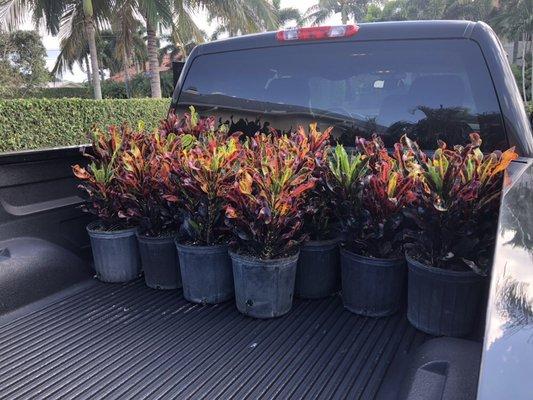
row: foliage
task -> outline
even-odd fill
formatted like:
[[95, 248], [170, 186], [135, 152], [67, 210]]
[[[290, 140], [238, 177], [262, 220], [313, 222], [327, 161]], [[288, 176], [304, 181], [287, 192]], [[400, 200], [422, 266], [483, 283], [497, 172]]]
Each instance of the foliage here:
[[302, 229], [305, 199], [305, 194], [315, 186], [314, 172], [315, 163], [307, 137], [291, 137], [284, 135], [258, 133], [252, 138], [248, 138], [242, 147], [241, 166], [237, 174], [236, 181], [227, 196], [226, 222], [233, 232], [234, 240], [233, 247], [239, 252], [263, 259], [275, 259], [294, 254], [306, 237]]
[[45, 83], [50, 80], [50, 75], [46, 68], [46, 51], [38, 33], [34, 31], [14, 31], [9, 33], [0, 32], [0, 96], [26, 95], [33, 92], [37, 86]]
[[385, 258], [398, 258], [403, 256], [403, 231], [405, 227], [402, 209], [416, 201], [415, 184], [415, 175], [410, 173], [399, 151], [395, 151], [395, 157], [390, 156], [382, 141], [378, 136], [374, 135], [371, 141], [360, 137], [356, 141], [358, 149], [367, 159], [368, 174], [362, 179], [361, 206], [359, 218], [360, 223], [350, 230], [350, 236], [346, 236], [346, 245], [357, 253], [370, 257]]
[[498, 151], [485, 155], [480, 151], [481, 139], [477, 133], [472, 133], [470, 145], [451, 148], [441, 141], [433, 156], [429, 157], [421, 151], [416, 143], [404, 136], [397, 148], [404, 158], [415, 161], [418, 171], [413, 168], [408, 168], [420, 177], [419, 193], [422, 204], [417, 208], [406, 212], [417, 229], [408, 231], [407, 235], [412, 242], [408, 245], [410, 255], [431, 266], [447, 269], [463, 269], [468, 267], [480, 274], [486, 274], [490, 264], [496, 229], [494, 216], [498, 211], [498, 207], [504, 171], [512, 160], [518, 157], [513, 148], [502, 153]]
[[[81, 85], [77, 87], [59, 87], [43, 88], [37, 89], [32, 92], [32, 99], [48, 98], [49, 99], [74, 98], [90, 99], [93, 95], [91, 88], [87, 85]], [[8, 96], [3, 96], [6, 98]]]
[[[148, 78], [142, 74], [134, 75], [129, 82], [130, 94], [130, 98], [145, 98], [150, 97], [150, 82]], [[128, 95], [125, 83], [123, 82], [117, 82], [110, 80], [102, 81], [102, 94], [103, 98], [127, 99]], [[167, 98], [171, 98], [173, 91], [173, 80], [172, 71], [160, 73], [161, 79], [162, 97]]]
[[172, 111], [165, 119], [160, 122], [159, 128], [163, 133], [168, 134], [173, 133], [178, 135], [182, 135], [186, 134], [198, 138], [203, 135], [215, 132], [215, 128], [216, 124], [215, 117], [212, 116], [208, 117], [200, 117], [193, 106], [189, 106], [189, 113], [184, 113], [182, 117]]
[[291, 7], [281, 7], [280, 0], [273, 0], [272, 3], [278, 22], [279, 26], [281, 27], [285, 25], [290, 22], [294, 21], [296, 25], [300, 24], [302, 17], [301, 13], [297, 8]]
[[313, 5], [307, 10], [304, 21], [309, 22], [313, 25], [322, 25], [331, 15], [340, 13], [342, 24], [347, 24], [349, 19], [353, 19], [355, 22], [363, 20], [363, 19], [366, 14], [369, 0], [318, 0], [317, 4]]
[[298, 144], [302, 142], [308, 143], [310, 154], [314, 159], [315, 165], [313, 176], [315, 179], [315, 186], [306, 195], [304, 219], [304, 230], [309, 236], [310, 240], [321, 240], [330, 239], [333, 235], [333, 224], [336, 220], [333, 208], [333, 193], [327, 184], [327, 177], [329, 173], [328, 160], [330, 152], [329, 140], [331, 132], [333, 128], [331, 127], [322, 132], [317, 130], [317, 123], [312, 123], [309, 127], [308, 133], [300, 126], [297, 131], [297, 135], [293, 135]]
[[61, 99], [20, 99], [18, 100], [0, 100], [0, 151], [11, 151], [46, 148], [84, 144], [88, 142], [85, 133], [89, 131], [94, 124], [104, 126], [126, 122], [134, 125], [140, 120], [144, 121], [147, 129], [154, 129], [166, 114], [169, 106], [169, 100], [139, 99], [119, 100]]
[[178, 232], [179, 221], [176, 203], [168, 201], [165, 196], [172, 186], [170, 179], [173, 154], [179, 149], [180, 141], [175, 135], [164, 135], [157, 131], [149, 133], [142, 131], [130, 136], [131, 140], [129, 146], [124, 151], [120, 159], [120, 166], [116, 178], [123, 190], [124, 202], [128, 205], [125, 214], [139, 229], [140, 233], [148, 236], [157, 237]]
[[329, 162], [330, 173], [328, 174], [327, 183], [329, 188], [333, 194], [333, 205], [342, 229], [344, 235], [349, 236], [355, 235], [360, 226], [361, 216], [363, 181], [369, 170], [368, 165], [368, 157], [358, 151], [349, 154], [342, 145], [337, 145]]
[[369, 7], [366, 15], [365, 20], [369, 22], [380, 21], [403, 20], [429, 20], [450, 19], [487, 20], [493, 11], [494, 6], [492, 0], [474, 0], [470, 1], [458, 0], [394, 0], [385, 2], [382, 8], [375, 5]]
[[88, 195], [89, 199], [83, 206], [84, 211], [91, 213], [98, 218], [101, 224], [99, 228], [103, 230], [118, 230], [131, 226], [131, 219], [127, 213], [129, 200], [128, 195], [117, 176], [121, 173], [121, 159], [126, 145], [132, 142], [132, 137], [137, 134], [126, 125], [119, 127], [113, 126], [107, 131], [96, 129], [92, 131], [92, 154], [85, 154], [91, 161], [87, 168], [77, 165], [72, 166], [74, 175], [83, 182], [80, 186]]
[[417, 199], [415, 188], [416, 180], [403, 169], [400, 161], [386, 155], [378, 162], [365, 182], [363, 190], [362, 201], [363, 205], [362, 219], [360, 235], [355, 241], [359, 252], [367, 256], [382, 258], [402, 258], [404, 241], [403, 232], [405, 225], [403, 211], [406, 207], [414, 204]]
[[228, 242], [228, 230], [224, 223], [224, 207], [228, 192], [234, 182], [238, 168], [237, 162], [240, 152], [240, 146], [238, 135], [234, 135], [228, 138], [227, 130], [224, 126], [220, 129], [215, 131], [209, 129], [201, 132], [195, 141], [193, 136], [186, 133], [181, 135], [190, 145], [182, 148], [174, 158], [173, 171], [173, 182], [177, 190], [177, 200], [183, 212], [183, 223], [181, 231], [185, 240], [194, 244], [211, 245]]

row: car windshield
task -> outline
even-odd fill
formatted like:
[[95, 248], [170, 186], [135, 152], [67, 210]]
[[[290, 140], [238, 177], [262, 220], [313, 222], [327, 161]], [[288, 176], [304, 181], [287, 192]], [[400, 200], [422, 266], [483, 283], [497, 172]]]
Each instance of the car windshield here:
[[336, 139], [348, 145], [353, 145], [355, 136], [369, 137], [373, 133], [379, 133], [389, 146], [406, 133], [426, 148], [434, 148], [438, 138], [452, 144], [461, 144], [468, 141], [469, 133], [478, 131], [484, 140], [484, 150], [507, 147], [501, 114], [490, 76], [479, 48], [474, 42], [466, 39], [449, 39], [444, 40], [409, 40], [387, 41], [310, 43], [217, 53], [198, 56], [194, 60], [175, 103], [179, 109], [189, 105], [226, 110], [234, 117], [257, 117], [281, 129], [289, 128], [275, 123], [316, 119], [320, 122], [335, 125]]

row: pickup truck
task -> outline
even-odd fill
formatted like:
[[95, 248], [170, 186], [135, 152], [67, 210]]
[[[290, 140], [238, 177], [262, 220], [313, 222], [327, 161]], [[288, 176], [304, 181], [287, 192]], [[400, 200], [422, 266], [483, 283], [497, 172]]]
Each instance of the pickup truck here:
[[69, 166], [82, 162], [81, 147], [0, 154], [0, 398], [13, 399], [67, 398], [292, 399], [533, 399], [533, 135], [505, 54], [495, 34], [486, 24], [463, 21], [429, 21], [360, 24], [349, 26], [296, 29], [239, 37], [200, 45], [190, 54], [175, 89], [171, 109], [181, 113], [193, 104], [201, 113], [217, 115], [233, 129], [250, 134], [272, 126], [284, 131], [316, 120], [322, 126], [333, 125], [335, 140], [352, 146], [355, 137], [379, 133], [389, 145], [406, 132], [424, 147], [434, 147], [437, 139], [461, 144], [473, 130], [480, 133], [485, 151], [513, 146], [521, 157], [513, 162], [505, 183], [498, 220], [498, 233], [490, 284], [476, 330], [469, 338], [434, 338], [411, 327], [404, 312], [385, 318], [364, 318], [344, 310], [339, 295], [321, 300], [296, 300], [290, 314], [273, 320], [257, 320], [240, 315], [232, 302], [211, 306], [186, 303], [180, 292], [150, 290], [139, 280], [125, 284], [105, 284], [95, 280], [86, 228], [89, 218], [78, 208], [83, 201]]

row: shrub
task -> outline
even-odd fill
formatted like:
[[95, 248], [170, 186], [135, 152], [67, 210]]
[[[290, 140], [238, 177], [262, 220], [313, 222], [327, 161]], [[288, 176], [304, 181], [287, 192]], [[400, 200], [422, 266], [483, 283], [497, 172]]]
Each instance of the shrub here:
[[359, 151], [349, 154], [343, 146], [339, 144], [335, 148], [329, 162], [329, 172], [327, 179], [328, 188], [333, 192], [333, 205], [342, 229], [343, 235], [348, 237], [355, 235], [360, 228], [361, 211], [362, 203], [362, 192], [363, 188], [362, 183], [369, 170], [368, 165], [368, 157]]
[[313, 176], [315, 180], [315, 184], [314, 188], [307, 192], [306, 197], [304, 215], [304, 230], [309, 236], [310, 240], [322, 240], [329, 239], [333, 236], [332, 227], [335, 221], [335, 215], [333, 211], [333, 193], [327, 185], [327, 177], [329, 173], [328, 160], [330, 153], [330, 148], [329, 144], [330, 134], [333, 128], [331, 127], [322, 132], [317, 130], [317, 123], [312, 123], [309, 127], [308, 133], [302, 127], [298, 127], [297, 134], [293, 136], [299, 146], [309, 145], [310, 156], [314, 158], [315, 166]]
[[78, 87], [74, 87], [42, 88], [32, 93], [32, 97], [37, 98], [59, 99], [64, 98], [72, 98], [93, 99], [93, 91], [91, 87], [87, 85]]
[[213, 116], [207, 117], [200, 117], [193, 106], [189, 106], [190, 113], [184, 113], [181, 117], [174, 112], [171, 112], [166, 119], [162, 120], [159, 125], [159, 130], [165, 134], [173, 134], [180, 135], [187, 134], [197, 138], [200, 136], [209, 132], [214, 132], [216, 128], [216, 121]]
[[267, 134], [259, 133], [247, 140], [243, 146], [241, 161], [241, 167], [237, 175], [236, 181], [227, 196], [226, 221], [233, 233], [234, 239], [232, 246], [237, 252], [264, 259], [277, 259], [294, 254], [306, 237], [302, 229], [303, 221], [305, 193], [315, 186], [314, 172], [315, 162], [305, 138], [300, 143], [286, 135]]
[[407, 235], [411, 242], [407, 247], [411, 256], [428, 265], [440, 268], [454, 270], [471, 269], [480, 274], [486, 274], [491, 260], [496, 231], [496, 219], [504, 172], [511, 161], [518, 157], [513, 148], [503, 152], [496, 151], [484, 156], [480, 149], [481, 140], [477, 132], [470, 135], [471, 143], [466, 146], [447, 147], [446, 143], [439, 141], [439, 147], [431, 158], [423, 153], [415, 142], [403, 137], [399, 148], [406, 159], [416, 160], [420, 177], [419, 192], [422, 204], [415, 209], [408, 209], [406, 213], [418, 229], [407, 231]]
[[128, 194], [117, 178], [122, 168], [122, 156], [126, 147], [136, 140], [134, 137], [136, 133], [124, 124], [121, 128], [114, 126], [110, 127], [108, 131], [97, 129], [93, 130], [92, 154], [85, 154], [91, 161], [86, 169], [77, 164], [72, 167], [74, 175], [83, 182], [79, 187], [85, 191], [89, 197], [88, 201], [83, 206], [83, 210], [96, 216], [100, 222], [99, 228], [103, 230], [118, 230], [132, 225], [128, 210], [130, 201]]
[[361, 229], [355, 240], [357, 252], [367, 256], [381, 258], [403, 258], [403, 248], [404, 240], [403, 236], [404, 222], [403, 211], [405, 207], [414, 203], [417, 198], [415, 191], [416, 180], [410, 177], [402, 170], [398, 161], [384, 153], [382, 159], [375, 164], [370, 175], [366, 178], [363, 186], [362, 201]]
[[117, 168], [116, 177], [122, 189], [123, 200], [127, 205], [126, 214], [133, 224], [139, 226], [139, 232], [147, 236], [158, 237], [178, 232], [179, 219], [175, 201], [171, 201], [165, 196], [168, 192], [171, 185], [170, 179], [173, 154], [177, 152], [181, 141], [174, 135], [164, 135], [157, 131], [150, 133], [142, 131], [131, 137], [131, 142], [121, 155], [119, 168]]
[[237, 135], [229, 137], [224, 126], [216, 131], [204, 131], [189, 147], [185, 147], [175, 156], [174, 181], [178, 195], [178, 202], [183, 212], [183, 221], [181, 233], [185, 236], [184, 240], [192, 244], [211, 245], [228, 242], [228, 230], [224, 223], [224, 208], [227, 195], [235, 179], [238, 168], [237, 163], [240, 152], [240, 143]]
[[88, 142], [87, 133], [95, 124], [101, 127], [127, 122], [135, 126], [139, 120], [144, 121], [146, 128], [150, 130], [158, 126], [160, 120], [165, 117], [171, 100], [139, 99], [119, 100], [59, 99], [21, 99], [19, 100], [0, 100], [0, 151], [13, 151], [67, 146], [84, 144]]

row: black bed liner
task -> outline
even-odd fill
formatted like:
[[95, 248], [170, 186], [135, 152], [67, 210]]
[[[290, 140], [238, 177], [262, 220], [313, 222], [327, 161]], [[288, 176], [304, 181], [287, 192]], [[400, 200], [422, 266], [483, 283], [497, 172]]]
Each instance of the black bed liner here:
[[59, 298], [49, 299], [11, 316], [0, 317], [0, 398], [189, 398], [199, 399], [232, 398], [324, 398], [392, 398], [399, 383], [388, 371], [396, 372], [408, 353], [428, 338], [412, 328], [402, 314], [387, 318], [374, 319], [360, 317], [344, 310], [339, 296], [317, 301], [296, 300], [289, 315], [273, 320], [257, 320], [245, 317], [238, 313], [232, 301], [212, 307], [187, 303], [178, 292], [150, 290], [140, 282], [121, 285], [102, 284], [93, 280], [78, 290], [65, 293]]

